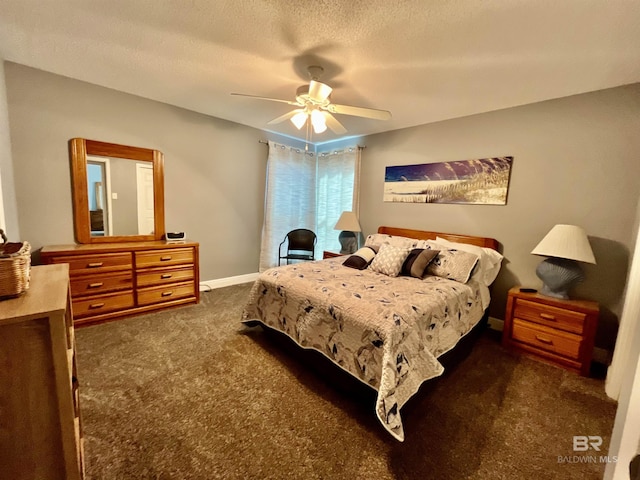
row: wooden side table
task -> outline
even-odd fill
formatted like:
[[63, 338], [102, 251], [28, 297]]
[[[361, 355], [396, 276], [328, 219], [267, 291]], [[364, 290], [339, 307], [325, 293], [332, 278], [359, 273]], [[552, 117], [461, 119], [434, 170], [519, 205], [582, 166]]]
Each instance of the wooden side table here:
[[343, 256], [343, 254], [337, 252], [329, 251], [325, 251], [327, 250], [323, 251], [323, 259], [326, 259], [336, 257]]
[[505, 347], [562, 367], [585, 376], [589, 375], [600, 308], [596, 302], [583, 300], [562, 300], [535, 293], [521, 291], [520, 287], [514, 287], [509, 290], [502, 341]]

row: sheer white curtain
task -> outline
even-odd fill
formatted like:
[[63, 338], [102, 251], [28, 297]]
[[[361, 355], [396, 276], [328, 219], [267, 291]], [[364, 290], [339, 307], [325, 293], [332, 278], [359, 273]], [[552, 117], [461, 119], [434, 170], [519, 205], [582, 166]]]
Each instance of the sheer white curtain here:
[[314, 155], [306, 153], [302, 150], [279, 144], [270, 141], [267, 165], [267, 175], [264, 220], [260, 260], [260, 271], [276, 266], [278, 262], [278, 248], [288, 232], [297, 228], [306, 228], [315, 231], [316, 207], [316, 161]]
[[338, 240], [338, 231], [333, 229], [343, 211], [354, 211], [359, 218], [359, 180], [361, 156], [361, 151], [360, 147], [355, 146], [336, 151], [317, 154], [317, 192], [316, 233], [318, 237], [317, 249], [320, 253], [324, 250], [335, 251], [340, 251], [340, 244]]

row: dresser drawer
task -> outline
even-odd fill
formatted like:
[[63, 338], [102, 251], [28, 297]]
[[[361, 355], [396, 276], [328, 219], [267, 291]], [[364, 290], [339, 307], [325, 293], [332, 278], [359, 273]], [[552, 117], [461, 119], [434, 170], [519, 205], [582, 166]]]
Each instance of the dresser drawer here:
[[192, 296], [196, 295], [193, 282], [187, 282], [183, 283], [170, 284], [156, 287], [144, 288], [138, 290], [138, 304], [142, 306], [154, 304]]
[[525, 322], [516, 318], [513, 322], [513, 326], [512, 339], [525, 344], [575, 360], [579, 359], [580, 355], [581, 337], [564, 332], [555, 330]]
[[134, 307], [134, 298], [132, 290], [124, 292], [108, 294], [97, 296], [78, 299], [73, 299], [73, 307], [74, 317], [78, 318], [126, 309]]
[[158, 267], [174, 265], [189, 264], [194, 264], [194, 253], [192, 248], [177, 248], [175, 249], [165, 249], [140, 252], [135, 252], [135, 265], [137, 269], [142, 268]]
[[84, 296], [105, 293], [122, 290], [130, 290], [133, 286], [133, 281], [131, 272], [120, 274], [108, 274], [77, 277], [71, 280], [71, 293], [74, 298]]
[[514, 317], [558, 329], [578, 334], [582, 334], [584, 328], [586, 316], [584, 313], [576, 312], [538, 303], [518, 298], [515, 300]]
[[126, 270], [132, 268], [132, 257], [130, 252], [124, 253], [110, 253], [90, 255], [81, 255], [59, 256], [52, 257], [51, 263], [68, 263], [70, 266], [70, 272], [71, 276], [90, 274], [95, 274]]
[[137, 283], [138, 287], [146, 287], [156, 285], [161, 285], [171, 283], [182, 282], [194, 279], [195, 272], [193, 266], [188, 268], [184, 268], [162, 269], [146, 271], [143, 273], [138, 273], [137, 278]]

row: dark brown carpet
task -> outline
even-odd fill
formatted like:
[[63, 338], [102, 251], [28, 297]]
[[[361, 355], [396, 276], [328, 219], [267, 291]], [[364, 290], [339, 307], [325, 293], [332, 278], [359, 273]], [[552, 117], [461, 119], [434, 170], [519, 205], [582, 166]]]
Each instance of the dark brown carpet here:
[[589, 452], [572, 452], [572, 435], [599, 435], [605, 438], [601, 453], [606, 456], [616, 405], [605, 397], [602, 380], [588, 379], [503, 351], [494, 332], [484, 331], [469, 355], [442, 377], [427, 383], [402, 411], [407, 440], [401, 444], [384, 431], [374, 414], [373, 392], [354, 381], [346, 383], [340, 375], [313, 367], [296, 351], [260, 328], [248, 329], [238, 322], [250, 285], [240, 285], [204, 293], [199, 305], [77, 329], [78, 364], [88, 479], [480, 479], [602, 479], [604, 463], [558, 463], [558, 456], [586, 456]]

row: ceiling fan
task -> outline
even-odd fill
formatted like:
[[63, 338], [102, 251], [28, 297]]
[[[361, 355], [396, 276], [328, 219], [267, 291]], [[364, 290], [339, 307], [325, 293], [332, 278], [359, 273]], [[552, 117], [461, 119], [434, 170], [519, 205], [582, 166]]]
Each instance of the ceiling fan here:
[[332, 103], [330, 96], [333, 89], [328, 85], [319, 81], [320, 76], [325, 70], [319, 66], [310, 66], [307, 70], [311, 79], [309, 84], [299, 87], [296, 92], [296, 100], [292, 101], [238, 93], [232, 93], [231, 95], [243, 96], [252, 98], [289, 104], [297, 108], [268, 122], [269, 125], [277, 124], [289, 120], [300, 130], [306, 123], [308, 134], [311, 127], [316, 134], [323, 133], [328, 128], [337, 134], [344, 134], [348, 130], [331, 114], [342, 114], [380, 120], [390, 120], [392, 114], [388, 111], [369, 108], [336, 104]]

